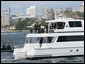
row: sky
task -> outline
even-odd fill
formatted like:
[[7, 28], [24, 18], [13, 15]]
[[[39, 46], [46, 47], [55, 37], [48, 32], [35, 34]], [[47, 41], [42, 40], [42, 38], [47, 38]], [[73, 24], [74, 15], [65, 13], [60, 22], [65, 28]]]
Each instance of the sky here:
[[[80, 5], [84, 3], [84, 1], [1, 1], [1, 12], [4, 8], [5, 9], [9, 10], [10, 7], [11, 11], [11, 15], [16, 14], [16, 12], [20, 12], [21, 13], [26, 14], [26, 8], [29, 8], [27, 7], [34, 5], [32, 6], [36, 6], [36, 12], [38, 15], [42, 15], [42, 8], [45, 7], [50, 8], [54, 8], [55, 11], [58, 7], [62, 7], [64, 9], [67, 7], [72, 7], [73, 10], [78, 10]], [[2, 15], [2, 12], [1, 13]]]

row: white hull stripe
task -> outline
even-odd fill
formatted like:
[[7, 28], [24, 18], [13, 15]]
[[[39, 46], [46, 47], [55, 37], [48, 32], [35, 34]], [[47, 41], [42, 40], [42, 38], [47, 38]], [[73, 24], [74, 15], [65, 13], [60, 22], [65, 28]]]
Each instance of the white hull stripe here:
[[66, 49], [75, 48], [79, 48], [77, 49], [81, 48], [85, 48], [83, 46], [81, 47], [68, 47], [56, 48], [50, 48], [52, 47], [48, 48], [42, 48], [40, 49], [36, 48], [36, 50], [43, 50], [54, 49]]

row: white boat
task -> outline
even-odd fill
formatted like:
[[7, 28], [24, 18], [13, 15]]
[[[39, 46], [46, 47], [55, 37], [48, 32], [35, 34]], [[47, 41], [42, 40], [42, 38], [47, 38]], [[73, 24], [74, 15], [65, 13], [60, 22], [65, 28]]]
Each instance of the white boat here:
[[[66, 20], [66, 19], [62, 21], [58, 20], [52, 20], [52, 22], [50, 21], [46, 21], [49, 23], [58, 23], [56, 24], [60, 23], [64, 26], [62, 28], [60, 25], [60, 28], [57, 24], [58, 27], [52, 29], [52, 28], [48, 30], [50, 31], [51, 29], [54, 30], [53, 33], [38, 33], [40, 34], [36, 33], [28, 34], [26, 35], [26, 39], [24, 47], [20, 48], [15, 48], [14, 51], [13, 55], [15, 59], [24, 59], [35, 58], [39, 58], [54, 57], [59, 57], [74, 56], [83, 56], [84, 54], [84, 20], [73, 20], [75, 19], [71, 20]], [[40, 44], [41, 43], [43, 44]]]

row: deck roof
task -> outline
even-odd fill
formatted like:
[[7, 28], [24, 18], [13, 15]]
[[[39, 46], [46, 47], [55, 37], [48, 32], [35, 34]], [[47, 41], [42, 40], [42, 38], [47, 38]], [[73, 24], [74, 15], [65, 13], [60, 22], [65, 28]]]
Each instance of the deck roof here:
[[44, 22], [49, 23], [61, 22], [73, 21], [83, 21], [85, 20], [73, 19], [57, 19], [53, 20], [49, 20]]

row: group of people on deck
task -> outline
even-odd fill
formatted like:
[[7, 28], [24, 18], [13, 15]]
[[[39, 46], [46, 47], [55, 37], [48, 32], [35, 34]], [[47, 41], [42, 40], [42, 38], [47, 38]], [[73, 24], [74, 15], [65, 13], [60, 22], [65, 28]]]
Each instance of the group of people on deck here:
[[[45, 32], [48, 33], [48, 29], [49, 29], [49, 27], [48, 24], [45, 24], [45, 27], [44, 28], [41, 28], [41, 24], [36, 23], [30, 30], [31, 33], [33, 33], [33, 30], [34, 30], [35, 33], [45, 33]], [[42, 43], [43, 43], [43, 38], [41, 36], [40, 41], [39, 41], [40, 47], [42, 46]], [[50, 37], [48, 37], [48, 40], [49, 40], [49, 44], [51, 41]], [[32, 30], [32, 29], [34, 29]]]
[[[41, 28], [41, 24], [36, 23], [33, 27], [33, 29], [32, 31], [32, 27], [30, 30], [30, 31], [32, 34], [34, 29], [35, 34], [36, 33], [44, 33], [45, 32], [44, 28]], [[46, 33], [48, 33], [48, 25], [47, 24], [45, 25]]]

